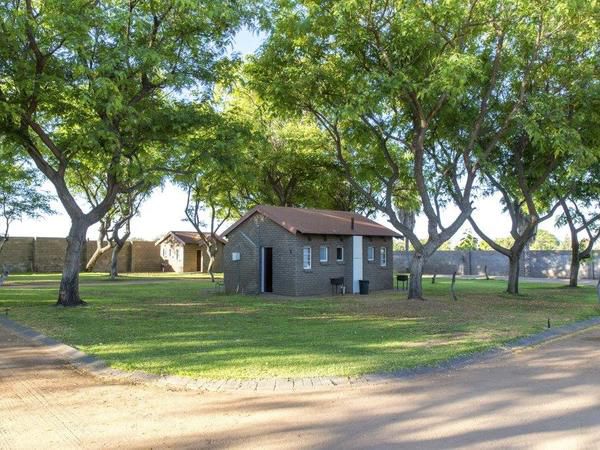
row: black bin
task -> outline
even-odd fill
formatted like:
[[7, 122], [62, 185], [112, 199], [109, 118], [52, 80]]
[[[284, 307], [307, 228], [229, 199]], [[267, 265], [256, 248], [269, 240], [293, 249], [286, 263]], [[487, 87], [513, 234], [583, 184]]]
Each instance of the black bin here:
[[359, 280], [359, 291], [360, 295], [368, 295], [369, 291], [369, 280]]

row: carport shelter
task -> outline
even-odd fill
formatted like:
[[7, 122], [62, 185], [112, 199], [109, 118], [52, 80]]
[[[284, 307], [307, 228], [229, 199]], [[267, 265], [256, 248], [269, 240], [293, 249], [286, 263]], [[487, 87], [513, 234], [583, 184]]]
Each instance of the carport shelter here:
[[338, 279], [348, 293], [359, 293], [359, 280], [368, 280], [370, 291], [391, 289], [393, 285], [393, 238], [401, 238], [400, 234], [372, 220], [352, 212], [259, 205], [249, 211], [223, 233], [227, 239], [224, 261], [225, 290], [230, 293], [258, 294], [267, 292], [281, 295], [298, 296], [332, 294], [332, 279]]

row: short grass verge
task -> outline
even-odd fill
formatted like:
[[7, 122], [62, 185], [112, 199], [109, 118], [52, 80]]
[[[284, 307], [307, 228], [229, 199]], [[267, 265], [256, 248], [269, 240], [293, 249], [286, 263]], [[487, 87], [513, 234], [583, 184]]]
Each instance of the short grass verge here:
[[600, 315], [593, 287], [568, 288], [548, 283], [522, 283], [522, 295], [514, 297], [504, 293], [505, 283], [501, 281], [459, 280], [457, 290], [460, 300], [453, 302], [449, 294], [449, 280], [440, 277], [435, 284], [425, 283], [426, 301], [408, 301], [402, 292], [385, 292], [364, 296], [343, 296], [299, 299], [264, 296], [241, 296], [209, 294], [210, 283], [205, 277], [179, 276], [171, 274], [126, 276], [119, 282], [103, 282], [107, 277], [102, 274], [83, 274], [81, 289], [82, 295], [90, 307], [67, 309], [54, 307], [59, 275], [10, 276], [14, 285], [0, 288], [0, 315], [8, 311], [9, 317], [107, 361], [113, 367], [128, 370], [140, 370], [160, 374], [177, 374], [209, 379], [326, 376], [354, 376], [434, 364], [456, 356], [483, 350], [544, 329], [549, 318], [553, 327]]
[[[100, 272], [84, 272], [80, 274], [80, 284], [107, 283], [115, 283], [133, 281], [142, 282], [181, 281], [194, 281], [209, 280], [210, 276], [205, 273], [198, 273], [194, 272], [186, 273], [175, 273], [171, 272], [157, 273], [127, 273], [121, 274], [117, 279], [112, 280], [109, 274]], [[6, 287], [28, 285], [37, 285], [48, 284], [52, 285], [60, 282], [61, 277], [61, 273], [18, 273], [16, 274], [10, 274], [5, 284]], [[222, 281], [222, 274], [215, 274], [215, 278], [219, 281]]]

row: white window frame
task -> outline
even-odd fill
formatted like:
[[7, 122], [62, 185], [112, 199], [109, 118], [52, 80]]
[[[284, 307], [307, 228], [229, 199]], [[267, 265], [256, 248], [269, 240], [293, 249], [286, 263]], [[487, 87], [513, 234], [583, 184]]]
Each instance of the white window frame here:
[[[344, 260], [344, 247], [342, 246], [337, 246], [336, 249], [336, 262], [343, 262]], [[338, 249], [341, 250], [341, 258], [338, 258]]]
[[373, 246], [368, 246], [367, 255], [367, 259], [369, 262], [373, 262], [375, 259], [375, 247]]
[[180, 250], [178, 247], [175, 251], [175, 259], [176, 261], [180, 261]]
[[387, 267], [387, 248], [385, 247], [380, 247], [380, 266], [383, 267]]
[[[321, 245], [319, 251], [319, 261], [322, 263], [327, 263], [329, 260], [329, 251], [328, 253], [329, 247], [325, 245]], [[323, 260], [323, 249], [325, 252], [325, 257]]]
[[[311, 270], [312, 268], [312, 249], [310, 246], [307, 246], [303, 247], [303, 269], [306, 270]], [[305, 256], [306, 256], [306, 252], [308, 249], [308, 262], [307, 260]]]

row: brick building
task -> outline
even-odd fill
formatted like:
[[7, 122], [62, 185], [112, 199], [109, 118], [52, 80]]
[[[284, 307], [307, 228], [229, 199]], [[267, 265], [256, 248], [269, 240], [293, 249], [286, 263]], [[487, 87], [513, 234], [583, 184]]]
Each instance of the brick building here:
[[[209, 257], [206, 246], [198, 233], [194, 232], [175, 231], [171, 231], [156, 242], [156, 246], [160, 246], [160, 254], [163, 266], [165, 271], [174, 272], [207, 272], [208, 269]], [[219, 236], [217, 236], [218, 244], [218, 250], [213, 268], [213, 272], [223, 272], [223, 252], [225, 241]]]
[[392, 288], [393, 266], [392, 256], [393, 238], [401, 235], [376, 222], [355, 213], [338, 211], [279, 207], [259, 205], [250, 211], [223, 233], [227, 238], [224, 261], [225, 290], [230, 293], [237, 292], [251, 294], [266, 292], [290, 296], [321, 295], [332, 292], [331, 279], [342, 278], [346, 292], [355, 293], [359, 292], [359, 280], [369, 280], [371, 291]]

